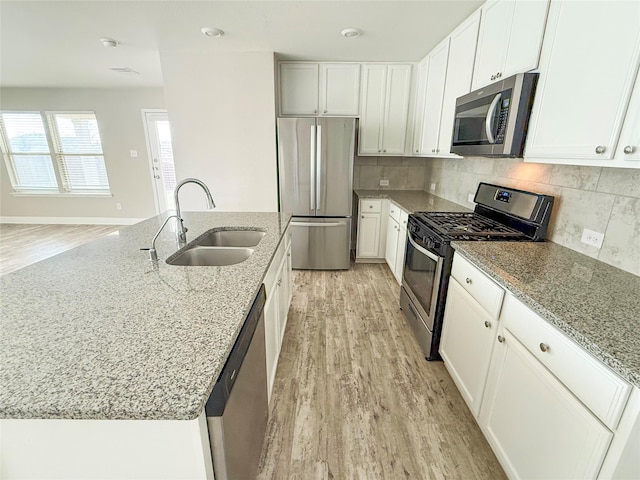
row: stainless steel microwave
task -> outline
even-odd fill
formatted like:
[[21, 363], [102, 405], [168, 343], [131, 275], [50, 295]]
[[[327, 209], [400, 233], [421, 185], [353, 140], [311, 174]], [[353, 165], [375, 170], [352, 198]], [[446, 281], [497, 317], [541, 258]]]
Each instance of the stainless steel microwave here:
[[512, 76], [460, 97], [456, 101], [456, 105], [451, 152], [464, 156], [513, 157], [522, 157], [528, 124], [538, 77], [538, 73], [524, 73]]

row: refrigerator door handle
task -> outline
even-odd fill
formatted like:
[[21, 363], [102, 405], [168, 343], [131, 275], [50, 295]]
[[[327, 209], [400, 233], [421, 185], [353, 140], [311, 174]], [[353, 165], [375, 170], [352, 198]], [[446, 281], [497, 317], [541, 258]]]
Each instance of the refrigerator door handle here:
[[316, 179], [314, 166], [316, 154], [317, 147], [316, 132], [316, 128], [314, 124], [310, 128], [310, 164], [310, 208], [314, 214], [316, 210]]
[[315, 201], [316, 215], [319, 215], [318, 210], [321, 210], [321, 204], [320, 200], [321, 192], [321, 179], [323, 178], [322, 173], [322, 126], [317, 124], [316, 131], [316, 182], [315, 189], [316, 197]]
[[303, 222], [291, 222], [290, 224], [291, 226], [310, 227], [338, 227], [345, 226], [345, 223], [341, 222], [331, 223], [323, 223]]

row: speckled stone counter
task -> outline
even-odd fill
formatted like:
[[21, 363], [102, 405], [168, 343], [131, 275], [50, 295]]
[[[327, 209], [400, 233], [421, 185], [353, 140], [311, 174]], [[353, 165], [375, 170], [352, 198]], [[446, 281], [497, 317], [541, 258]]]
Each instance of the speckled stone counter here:
[[640, 387], [640, 277], [636, 276], [574, 251], [550, 242], [541, 243], [519, 242], [453, 242], [454, 248], [550, 323], [560, 329], [584, 348], [636, 387]]
[[0, 329], [0, 418], [131, 419], [194, 419], [199, 415], [221, 371], [290, 220], [289, 216], [276, 213], [235, 213], [185, 212], [184, 217], [188, 242], [214, 227], [250, 227], [267, 232], [250, 258], [239, 264], [221, 267], [183, 267], [167, 265], [164, 260], [178, 249], [175, 238], [175, 223], [172, 219], [155, 244], [160, 260], [155, 267], [141, 247], [148, 247], [163, 218], [155, 217], [28, 267], [0, 277], [1, 310]]
[[380, 198], [389, 199], [408, 212], [426, 211], [467, 212], [472, 210], [460, 205], [428, 193], [423, 191], [401, 190], [386, 190], [382, 191], [374, 190], [353, 190], [359, 199]]

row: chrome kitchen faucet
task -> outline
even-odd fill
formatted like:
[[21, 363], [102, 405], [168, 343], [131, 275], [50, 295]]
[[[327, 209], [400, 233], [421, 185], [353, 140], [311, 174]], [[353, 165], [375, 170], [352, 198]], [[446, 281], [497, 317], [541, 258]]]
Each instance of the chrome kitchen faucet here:
[[179, 203], [179, 191], [182, 186], [188, 183], [194, 183], [200, 186], [205, 192], [207, 199], [207, 205], [209, 209], [216, 207], [215, 203], [209, 189], [201, 180], [193, 178], [186, 178], [178, 183], [174, 191], [174, 196], [176, 208], [176, 214], [178, 218], [178, 227], [177, 236], [178, 242], [182, 245], [186, 243], [186, 232], [189, 230], [184, 226]]

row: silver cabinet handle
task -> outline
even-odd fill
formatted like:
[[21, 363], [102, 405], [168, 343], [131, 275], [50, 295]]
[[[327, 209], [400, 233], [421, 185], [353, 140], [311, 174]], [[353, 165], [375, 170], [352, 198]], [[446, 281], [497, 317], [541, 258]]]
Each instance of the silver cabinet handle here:
[[485, 321], [484, 324], [486, 328], [490, 328], [491, 327], [491, 323], [489, 321]]
[[595, 148], [595, 153], [600, 154], [604, 153], [606, 149], [605, 146], [600, 145]]
[[542, 352], [547, 352], [549, 350], [549, 346], [548, 345], [544, 343], [540, 343], [539, 347]]
[[500, 343], [504, 343], [505, 342], [505, 338], [503, 336], [499, 335], [498, 336], [497, 338]]
[[472, 280], [471, 279], [467, 277], [465, 280], [466, 283], [468, 284], [472, 284]]
[[634, 153], [635, 149], [635, 147], [629, 145], [624, 147], [623, 152], [626, 154], [630, 154]]

